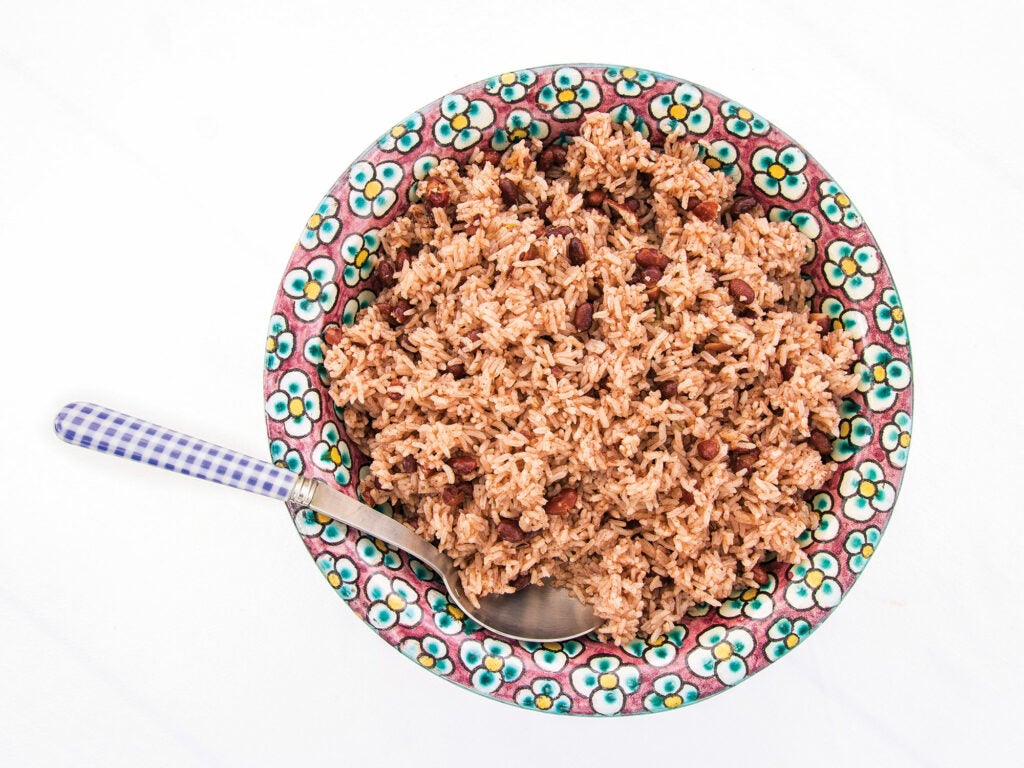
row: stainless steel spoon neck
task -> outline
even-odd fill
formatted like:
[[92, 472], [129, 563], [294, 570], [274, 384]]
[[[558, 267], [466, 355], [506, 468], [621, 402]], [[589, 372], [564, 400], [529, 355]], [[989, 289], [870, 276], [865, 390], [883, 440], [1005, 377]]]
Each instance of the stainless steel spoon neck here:
[[317, 486], [317, 481], [311, 478], [300, 476], [296, 479], [287, 499], [287, 503], [294, 504], [300, 506], [309, 506], [313, 500], [313, 496]]

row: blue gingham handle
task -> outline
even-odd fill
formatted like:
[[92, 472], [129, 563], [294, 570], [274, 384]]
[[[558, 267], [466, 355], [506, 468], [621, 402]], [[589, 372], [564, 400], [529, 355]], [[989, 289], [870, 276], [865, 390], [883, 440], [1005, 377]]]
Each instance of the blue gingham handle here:
[[64, 406], [56, 417], [54, 425], [57, 435], [68, 443], [118, 456], [277, 499], [287, 499], [298, 477], [295, 473], [270, 463], [92, 403], [76, 402]]

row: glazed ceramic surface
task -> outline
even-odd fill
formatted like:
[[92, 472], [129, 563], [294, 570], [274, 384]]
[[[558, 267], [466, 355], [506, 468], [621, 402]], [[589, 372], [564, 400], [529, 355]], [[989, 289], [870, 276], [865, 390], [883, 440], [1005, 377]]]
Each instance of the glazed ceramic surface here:
[[418, 199], [419, 184], [442, 157], [464, 160], [477, 148], [501, 150], [526, 137], [564, 143], [589, 112], [606, 112], [661, 145], [667, 133], [680, 131], [707, 147], [705, 163], [737, 180], [741, 192], [755, 196], [773, 220], [789, 220], [813, 242], [813, 256], [803, 272], [816, 288], [811, 305], [856, 339], [858, 390], [841, 404], [842, 421], [831, 455], [840, 465], [831, 483], [811, 500], [822, 522], [802, 536], [810, 560], [792, 567], [770, 562], [768, 584], [736, 592], [719, 607], [695, 607], [674, 630], [653, 643], [640, 638], [623, 648], [589, 637], [553, 644], [518, 643], [483, 631], [447, 600], [443, 588], [423, 564], [377, 540], [303, 509], [290, 510], [299, 533], [330, 587], [386, 642], [431, 673], [492, 698], [541, 711], [582, 715], [613, 715], [663, 711], [691, 704], [739, 683], [796, 648], [836, 608], [872, 557], [891, 514], [907, 459], [911, 433], [912, 378], [906, 321], [899, 297], [879, 248], [847, 193], [798, 144], [756, 112], [698, 85], [634, 67], [578, 65], [513, 71], [454, 91], [392, 126], [348, 168], [316, 206], [301, 233], [277, 293], [265, 351], [265, 401], [272, 459], [281, 466], [332, 482], [353, 494], [368, 461], [346, 437], [343, 418], [330, 399], [323, 360], [325, 330], [350, 326], [376, 296], [374, 269], [381, 252], [380, 230]]

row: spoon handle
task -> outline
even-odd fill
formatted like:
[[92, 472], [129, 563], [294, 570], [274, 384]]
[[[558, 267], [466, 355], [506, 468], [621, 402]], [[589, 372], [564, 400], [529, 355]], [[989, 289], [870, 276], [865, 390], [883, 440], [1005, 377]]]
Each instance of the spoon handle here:
[[62, 407], [53, 424], [57, 435], [68, 443], [206, 480], [281, 500], [288, 499], [298, 478], [295, 473], [266, 461], [237, 452], [99, 405], [83, 402], [75, 402]]

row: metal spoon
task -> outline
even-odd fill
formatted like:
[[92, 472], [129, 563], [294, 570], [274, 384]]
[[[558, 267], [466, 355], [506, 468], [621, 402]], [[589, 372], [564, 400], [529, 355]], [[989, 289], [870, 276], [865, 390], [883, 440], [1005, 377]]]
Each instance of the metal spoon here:
[[479, 607], [474, 607], [463, 591], [459, 575], [451, 559], [403, 525], [318, 480], [301, 476], [272, 464], [92, 403], [74, 402], [61, 409], [54, 424], [57, 435], [69, 443], [263, 495], [312, 509], [411, 553], [441, 576], [453, 602], [480, 625], [513, 639], [538, 642], [554, 642], [586, 634], [602, 624], [592, 611], [563, 588], [531, 585], [510, 594], [495, 594], [479, 598]]

